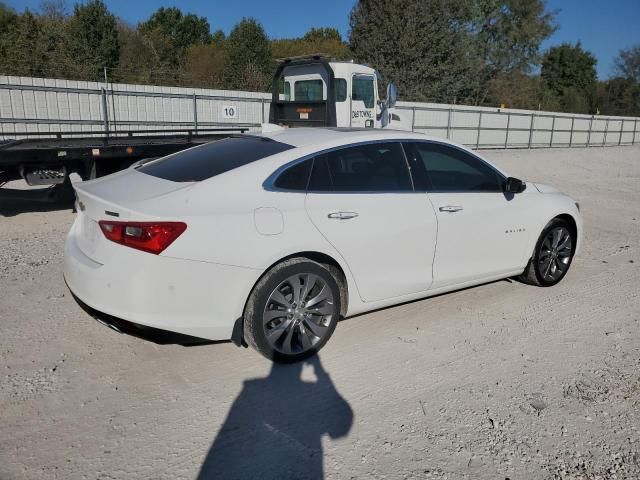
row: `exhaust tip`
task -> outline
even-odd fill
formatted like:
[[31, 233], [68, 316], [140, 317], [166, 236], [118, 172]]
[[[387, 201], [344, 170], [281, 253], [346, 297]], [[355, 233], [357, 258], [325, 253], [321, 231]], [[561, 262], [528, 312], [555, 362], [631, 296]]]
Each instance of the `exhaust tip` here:
[[115, 331], [120, 334], [124, 334], [124, 332], [114, 323], [106, 321], [101, 318], [97, 318], [99, 317], [95, 315], [92, 315], [95, 320], [99, 323]]

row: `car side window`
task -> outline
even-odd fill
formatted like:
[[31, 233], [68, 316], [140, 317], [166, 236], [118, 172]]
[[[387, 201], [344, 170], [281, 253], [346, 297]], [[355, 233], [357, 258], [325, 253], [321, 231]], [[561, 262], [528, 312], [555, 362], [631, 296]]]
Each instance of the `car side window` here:
[[310, 159], [298, 163], [284, 170], [275, 180], [274, 185], [276, 188], [290, 191], [306, 191], [310, 173], [314, 161]]
[[486, 163], [462, 150], [442, 144], [422, 142], [412, 142], [409, 149], [414, 159], [423, 165], [426, 172], [426, 189], [436, 192], [502, 192], [502, 179], [499, 173]]
[[308, 189], [317, 192], [391, 192], [413, 191], [410, 175], [400, 143], [394, 142], [375, 143], [350, 147], [329, 152], [315, 157], [313, 169]]

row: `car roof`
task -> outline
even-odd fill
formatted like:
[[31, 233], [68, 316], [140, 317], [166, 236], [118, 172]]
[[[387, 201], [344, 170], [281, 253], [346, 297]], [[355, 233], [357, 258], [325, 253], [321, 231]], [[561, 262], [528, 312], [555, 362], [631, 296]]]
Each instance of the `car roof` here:
[[[301, 148], [326, 145], [331, 144], [343, 144], [368, 141], [402, 139], [410, 139], [437, 140], [422, 134], [398, 130], [362, 128], [308, 127], [301, 128], [286, 128], [282, 130], [259, 133], [256, 135]], [[442, 138], [436, 141], [443, 142]]]
[[400, 130], [386, 129], [330, 127], [301, 127], [299, 128], [283, 128], [279, 130], [273, 130], [254, 134], [260, 137], [264, 137], [296, 147], [283, 153], [284, 158], [297, 156], [296, 150], [301, 149], [306, 153], [364, 142], [408, 140], [425, 141], [449, 145], [455, 148], [465, 151], [487, 163], [507, 177], [507, 173], [469, 148], [465, 146], [440, 137], [435, 137], [419, 133]]

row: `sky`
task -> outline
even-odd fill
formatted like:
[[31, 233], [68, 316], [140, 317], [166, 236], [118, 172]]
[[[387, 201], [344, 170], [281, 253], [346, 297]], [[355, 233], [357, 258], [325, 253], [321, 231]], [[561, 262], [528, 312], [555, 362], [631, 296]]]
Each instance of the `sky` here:
[[[191, 12], [201, 16], [206, 16], [213, 30], [222, 29], [227, 34], [242, 17], [255, 17], [261, 22], [270, 38], [283, 38], [301, 36], [312, 27], [336, 27], [346, 40], [349, 30], [348, 17], [355, 0], [316, 0], [312, 1], [296, 0], [186, 0], [179, 1], [137, 0], [104, 0], [110, 10], [126, 21], [134, 24], [147, 18], [161, 6], [178, 6], [184, 12]], [[619, 50], [640, 43], [640, 0], [547, 0], [549, 10], [559, 10], [557, 17], [558, 30], [542, 45], [543, 49], [565, 42], [574, 43], [580, 41], [583, 47], [593, 53], [598, 60], [597, 69], [599, 79], [607, 79], [612, 73], [614, 60]], [[8, 5], [19, 11], [29, 8], [35, 11], [43, 0], [2, 0]], [[75, 0], [66, 0], [67, 7], [71, 10]]]

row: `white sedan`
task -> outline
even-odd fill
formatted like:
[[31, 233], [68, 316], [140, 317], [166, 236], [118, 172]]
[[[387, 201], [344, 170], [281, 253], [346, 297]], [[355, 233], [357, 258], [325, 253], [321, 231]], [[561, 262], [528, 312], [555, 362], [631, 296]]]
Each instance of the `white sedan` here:
[[565, 276], [581, 243], [582, 221], [577, 202], [551, 187], [522, 181], [512, 177], [468, 149], [443, 140], [401, 131], [301, 128], [256, 135], [242, 135], [199, 146], [98, 179], [75, 185], [78, 213], [65, 245], [64, 277], [75, 298], [95, 311], [136, 324], [213, 340], [230, 340], [239, 345], [251, 345], [266, 357], [278, 361], [297, 361], [320, 350], [332, 335], [339, 318], [516, 275], [527, 283], [552, 287]]

